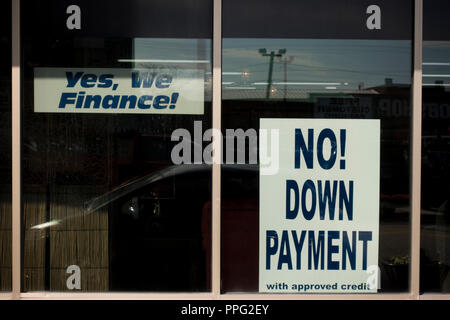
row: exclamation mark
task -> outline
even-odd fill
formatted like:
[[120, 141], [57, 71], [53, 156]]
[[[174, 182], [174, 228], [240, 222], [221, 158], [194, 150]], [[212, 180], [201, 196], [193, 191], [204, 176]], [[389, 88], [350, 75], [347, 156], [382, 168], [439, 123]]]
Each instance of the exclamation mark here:
[[171, 97], [171, 102], [169, 103], [171, 103], [169, 107], [170, 109], [174, 109], [176, 107], [175, 105], [177, 101], [179, 94], [180, 93], [173, 93]]
[[341, 159], [345, 157], [346, 139], [346, 131], [345, 129], [341, 129], [340, 132], [340, 140], [341, 152], [340, 169], [343, 170], [345, 169], [345, 159]]

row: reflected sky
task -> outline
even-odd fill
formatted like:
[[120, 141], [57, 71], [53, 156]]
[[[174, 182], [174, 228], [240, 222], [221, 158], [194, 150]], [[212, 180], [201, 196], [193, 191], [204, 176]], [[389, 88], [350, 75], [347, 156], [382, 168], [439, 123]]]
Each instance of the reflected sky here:
[[[264, 89], [268, 81], [270, 58], [259, 53], [259, 49], [264, 48], [269, 52], [281, 49], [286, 49], [286, 53], [280, 58], [274, 57], [272, 80], [274, 87], [284, 87], [287, 81], [288, 90], [292, 87], [310, 90], [336, 90], [341, 91], [368, 88], [384, 85], [388, 77], [394, 84], [409, 85], [411, 81], [411, 40], [356, 40], [322, 39], [236, 39], [224, 38], [222, 43], [223, 53], [222, 59], [223, 83], [225, 89]], [[150, 39], [134, 38], [133, 59], [150, 59], [211, 60], [211, 41], [206, 39]], [[149, 63], [137, 63], [134, 67], [148, 67]]]
[[211, 40], [207, 39], [174, 39], [152, 38], [135, 38], [133, 41], [133, 59], [141, 62], [135, 63], [134, 67], [139, 68], [143, 68], [151, 66], [152, 62], [143, 62], [146, 60], [152, 61], [159, 60], [186, 61], [189, 63], [196, 61], [203, 62], [208, 60], [211, 65]]
[[[299, 86], [303, 88], [322, 89], [326, 87], [334, 87], [338, 90], [355, 90], [361, 87], [368, 88], [383, 85], [386, 78], [391, 78], [395, 84], [410, 84], [411, 72], [411, 41], [369, 40], [340, 40], [318, 39], [223, 39], [223, 72], [238, 71], [247, 71], [249, 76], [236, 77], [224, 75], [224, 81], [237, 81], [234, 83], [246, 83], [258, 86], [258, 83], [267, 83], [270, 57], [264, 57], [258, 52], [259, 48], [266, 48], [268, 52], [273, 51], [278, 52], [279, 49], [287, 49], [283, 57], [274, 59], [272, 82], [286, 83], [290, 86]], [[315, 83], [325, 82], [322, 88], [316, 84], [313, 86], [302, 83]]]
[[450, 90], [450, 42], [438, 41], [424, 41], [423, 46], [423, 87], [431, 86], [435, 86], [437, 81], [441, 86], [444, 86], [446, 90]]

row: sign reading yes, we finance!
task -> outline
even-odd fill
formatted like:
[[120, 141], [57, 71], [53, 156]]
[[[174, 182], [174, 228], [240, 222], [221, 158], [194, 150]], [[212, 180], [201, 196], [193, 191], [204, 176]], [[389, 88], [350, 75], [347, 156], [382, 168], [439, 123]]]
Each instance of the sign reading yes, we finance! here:
[[34, 112], [61, 113], [117, 113], [140, 114], [204, 114], [204, 76], [202, 70], [172, 69], [162, 69], [140, 70], [127, 69], [57, 68], [34, 68]]
[[323, 293], [346, 293], [377, 292], [378, 279], [379, 189], [380, 143], [380, 120], [332, 119], [260, 119], [260, 130], [278, 131], [279, 169], [267, 175], [260, 169], [260, 239], [259, 288], [260, 292]]

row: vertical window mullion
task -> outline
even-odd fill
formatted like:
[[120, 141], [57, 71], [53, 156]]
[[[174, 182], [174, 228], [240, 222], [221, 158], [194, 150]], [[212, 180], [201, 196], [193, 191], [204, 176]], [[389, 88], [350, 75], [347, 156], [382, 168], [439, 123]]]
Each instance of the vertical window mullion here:
[[19, 299], [21, 288], [21, 168], [20, 164], [21, 152], [21, 119], [20, 74], [21, 70], [20, 57], [20, 0], [12, 0], [12, 81], [11, 85], [12, 89], [12, 289], [13, 299]]
[[[212, 283], [212, 293], [216, 296], [220, 295], [220, 274], [221, 226], [220, 222], [221, 204], [221, 161], [222, 157], [221, 146], [222, 142], [217, 135], [213, 135], [213, 140], [218, 139], [214, 153], [214, 158], [212, 172], [212, 261]], [[212, 114], [213, 118], [212, 123], [213, 130], [217, 132], [221, 132], [221, 80], [222, 34], [222, 0], [214, 0], [213, 25], [213, 69], [212, 106], [213, 110]]]
[[420, 216], [421, 180], [421, 147], [422, 125], [422, 36], [423, 14], [423, 0], [415, 0], [414, 21], [413, 79], [412, 102], [412, 112], [411, 123], [412, 127], [411, 154], [411, 198], [411, 248], [410, 290], [411, 294], [414, 298], [418, 298], [420, 290], [420, 231]]

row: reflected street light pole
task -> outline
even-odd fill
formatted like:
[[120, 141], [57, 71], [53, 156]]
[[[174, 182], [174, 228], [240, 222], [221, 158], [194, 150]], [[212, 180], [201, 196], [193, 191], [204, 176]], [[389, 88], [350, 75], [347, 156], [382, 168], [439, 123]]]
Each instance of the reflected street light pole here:
[[286, 52], [286, 49], [279, 49], [277, 54], [273, 50], [269, 53], [267, 53], [267, 49], [263, 48], [259, 49], [259, 53], [263, 56], [268, 56], [270, 57], [269, 68], [268, 81], [266, 93], [266, 99], [270, 98], [271, 87], [272, 83], [272, 79], [273, 65], [274, 57], [278, 57], [281, 58], [283, 54], [287, 53]]
[[287, 93], [287, 66], [288, 62], [289, 64], [293, 62], [294, 58], [293, 56], [288, 56], [290, 57], [284, 57], [284, 59], [280, 58], [282, 57], [279, 58], [280, 62], [282, 62], [284, 66], [284, 101], [286, 101]]

